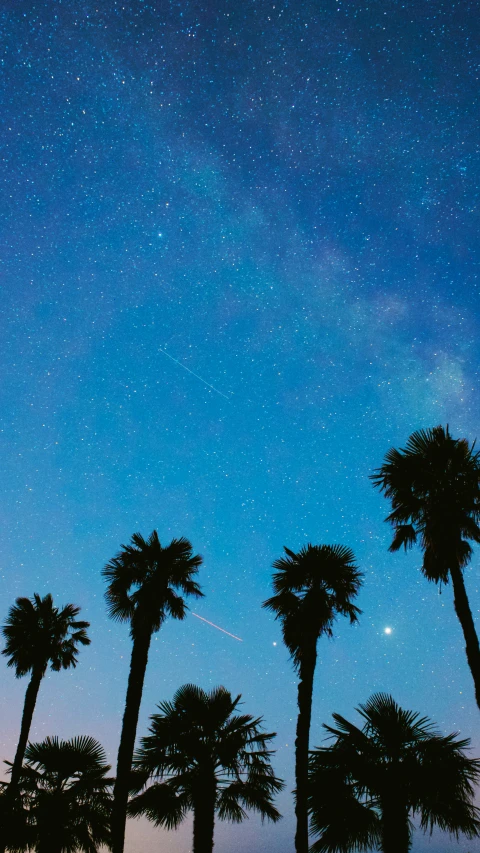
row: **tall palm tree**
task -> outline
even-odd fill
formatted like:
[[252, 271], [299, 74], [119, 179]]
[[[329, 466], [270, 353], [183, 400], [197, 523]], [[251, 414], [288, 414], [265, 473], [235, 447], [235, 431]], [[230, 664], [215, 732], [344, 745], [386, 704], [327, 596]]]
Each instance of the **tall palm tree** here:
[[219, 687], [208, 693], [189, 683], [177, 691], [172, 701], [159, 704], [160, 713], [151, 717], [150, 735], [142, 739], [134, 764], [138, 772], [162, 780], [149, 787], [129, 803], [129, 814], [145, 815], [156, 824], [169, 828], [177, 827], [189, 811], [193, 810], [193, 853], [213, 853], [215, 813], [221, 819], [239, 822], [247, 817], [245, 809], [253, 809], [274, 822], [281, 816], [273, 804], [273, 794], [283, 789], [283, 782], [274, 775], [267, 746], [275, 734], [261, 732], [262, 719], [236, 713], [241, 696], [233, 697], [225, 688]]
[[317, 655], [317, 641], [321, 635], [332, 636], [332, 627], [337, 615], [348, 616], [351, 623], [356, 622], [361, 611], [351, 602], [360, 589], [363, 575], [356, 566], [353, 551], [343, 546], [314, 545], [309, 544], [296, 553], [285, 548], [285, 556], [274, 562], [273, 588], [275, 595], [263, 603], [264, 607], [272, 611], [281, 623], [284, 642], [292, 658], [294, 666], [299, 675], [298, 694], [298, 714], [295, 745], [296, 815], [295, 845], [297, 853], [308, 853], [308, 808], [307, 803], [309, 738], [314, 677]]
[[312, 853], [346, 853], [380, 848], [385, 853], [409, 853], [414, 827], [410, 819], [417, 816], [423, 831], [432, 830], [436, 826], [457, 836], [463, 832], [469, 839], [480, 836], [480, 811], [473, 803], [475, 786], [480, 778], [480, 761], [464, 754], [470, 740], [456, 740], [455, 735], [441, 736], [427, 718], [403, 709], [388, 695], [379, 693], [372, 696], [367, 703], [357, 709], [365, 722], [361, 730], [338, 714], [333, 715], [337, 727], [323, 726], [335, 740], [330, 746], [316, 749], [311, 753], [309, 772], [309, 807], [314, 832], [321, 835], [311, 848]]
[[397, 551], [403, 546], [406, 550], [419, 540], [423, 555], [422, 571], [427, 580], [440, 584], [452, 580], [455, 610], [464, 634], [467, 659], [473, 679], [477, 704], [480, 709], [480, 647], [464, 583], [463, 570], [469, 563], [472, 553], [470, 541], [480, 543], [480, 455], [467, 440], [452, 438], [448, 428], [438, 427], [413, 433], [408, 440], [405, 449], [397, 450], [393, 448], [386, 454], [384, 463], [372, 476], [373, 483], [391, 500], [392, 511], [386, 520], [392, 525], [395, 534], [389, 551]]
[[131, 768], [144, 681], [152, 634], [158, 631], [168, 616], [178, 619], [185, 619], [188, 608], [181, 595], [199, 597], [203, 595], [198, 584], [194, 579], [203, 560], [199, 555], [193, 555], [191, 543], [186, 538], [174, 539], [165, 548], [161, 545], [157, 532], [153, 532], [146, 541], [139, 533], [133, 534], [130, 545], [121, 545], [122, 550], [103, 568], [103, 575], [109, 584], [106, 594], [109, 615], [115, 620], [129, 622], [131, 636], [133, 643], [126, 699], [117, 763], [117, 775], [114, 790], [114, 800], [112, 816], [112, 848], [115, 853], [123, 853], [127, 807]]
[[76, 620], [81, 608], [69, 603], [61, 609], [54, 606], [52, 596], [48, 593], [43, 599], [35, 593], [33, 599], [17, 598], [15, 605], [11, 607], [6, 622], [1, 630], [6, 643], [2, 652], [8, 659], [7, 665], [14, 668], [17, 679], [31, 672], [30, 681], [26, 691], [19, 741], [12, 767], [8, 798], [13, 798], [17, 788], [40, 684], [49, 665], [52, 671], [57, 671], [77, 666], [78, 645], [90, 645], [90, 640], [87, 635], [88, 622]]
[[19, 785], [25, 820], [23, 842], [17, 843], [13, 848], [34, 849], [39, 853], [63, 853], [67, 851], [82, 851], [86, 853], [95, 853], [101, 845], [110, 845], [110, 826], [113, 779], [106, 776], [111, 767], [106, 763], [105, 752], [100, 744], [91, 736], [80, 736], [64, 741], [49, 736], [42, 742], [28, 745]]

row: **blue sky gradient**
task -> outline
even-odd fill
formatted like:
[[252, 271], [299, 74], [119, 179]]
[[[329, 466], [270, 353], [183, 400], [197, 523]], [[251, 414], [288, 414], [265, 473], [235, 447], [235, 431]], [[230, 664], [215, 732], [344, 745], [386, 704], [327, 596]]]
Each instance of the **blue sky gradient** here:
[[[16, 596], [51, 592], [58, 603], [75, 602], [90, 622], [92, 641], [73, 672], [48, 675], [41, 688], [31, 739], [89, 733], [100, 739], [115, 762], [130, 656], [128, 630], [107, 620], [100, 569], [134, 533], [158, 530], [161, 541], [186, 535], [205, 560], [199, 576], [206, 596], [193, 610], [243, 639], [242, 644], [190, 616], [182, 623], [167, 623], [153, 642], [139, 724], [141, 736], [156, 705], [189, 680], [207, 689], [219, 684], [243, 695], [246, 713], [263, 714], [268, 728], [278, 732], [275, 768], [288, 782], [279, 804], [285, 816], [279, 825], [217, 825], [216, 850], [293, 852], [293, 747], [296, 712], [296, 679], [276, 625], [260, 605], [270, 593], [271, 564], [286, 545], [295, 551], [307, 542], [349, 545], [365, 575], [359, 626], [338, 622], [334, 640], [320, 642], [310, 743], [322, 743], [322, 726], [335, 710], [354, 720], [354, 708], [376, 690], [390, 691], [401, 704], [431, 716], [443, 730], [470, 736], [478, 753], [480, 725], [450, 590], [430, 586], [419, 574], [420, 554], [388, 554], [387, 504], [367, 480], [390, 446], [401, 446], [414, 429], [449, 423], [453, 435], [475, 439], [479, 425], [478, 186], [478, 32], [475, 7], [467, 2], [230, 2], [5, 1], [0, 12], [3, 52], [3, 167], [0, 269], [2, 282], [0, 424], [1, 479], [0, 604], [5, 617]], [[0, 758], [13, 758], [26, 682], [17, 681], [2, 663]], [[126, 853], [155, 853], [162, 833], [143, 822], [131, 822]], [[480, 851], [480, 844], [417, 836], [412, 851]], [[475, 618], [480, 608], [477, 553], [465, 577]], [[168, 835], [168, 849], [180, 853], [190, 849], [189, 827]]]

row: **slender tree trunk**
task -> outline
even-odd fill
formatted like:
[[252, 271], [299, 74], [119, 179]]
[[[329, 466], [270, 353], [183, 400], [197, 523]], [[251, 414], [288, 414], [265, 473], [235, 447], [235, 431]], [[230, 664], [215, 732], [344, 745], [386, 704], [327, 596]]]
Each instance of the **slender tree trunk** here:
[[295, 745], [295, 773], [296, 789], [295, 804], [296, 824], [295, 845], [296, 853], [308, 853], [308, 768], [309, 740], [314, 674], [317, 656], [315, 644], [313, 649], [304, 657], [300, 666], [300, 678], [298, 686], [298, 714]]
[[381, 810], [382, 814], [381, 823], [381, 832], [382, 838], [381, 845], [382, 853], [409, 853], [411, 842], [411, 835], [409, 827], [408, 812], [408, 808], [395, 794], [391, 797], [381, 799]]
[[193, 853], [212, 853], [214, 844], [214, 826], [216, 795], [216, 785], [214, 777], [210, 782], [203, 778], [200, 790], [195, 798], [194, 818], [193, 827]]
[[151, 638], [151, 633], [144, 632], [135, 637], [133, 644], [125, 707], [117, 763], [117, 773], [115, 782], [111, 824], [112, 844], [112, 853], [123, 853], [124, 847], [127, 805], [128, 800], [131, 768], [144, 681]]
[[455, 567], [450, 569], [454, 594], [454, 607], [462, 628], [466, 645], [466, 652], [468, 664], [470, 668], [474, 683], [475, 694], [477, 706], [480, 708], [480, 647], [465, 587], [462, 569]]
[[22, 717], [21, 727], [19, 740], [12, 768], [10, 784], [8, 790], [14, 795], [17, 790], [22, 768], [25, 753], [28, 742], [31, 725], [39, 689], [42, 678], [44, 673], [44, 669], [36, 670], [34, 669], [28, 686], [26, 692]]
[[[6, 804], [8, 808], [13, 808], [15, 797], [17, 793], [26, 749], [28, 742], [31, 725], [39, 689], [42, 678], [44, 673], [44, 669], [34, 669], [33, 671], [26, 691], [19, 739], [11, 773], [11, 779], [6, 792]], [[4, 853], [7, 844], [7, 840], [5, 832], [8, 833], [8, 826], [2, 831], [0, 831], [0, 853]]]

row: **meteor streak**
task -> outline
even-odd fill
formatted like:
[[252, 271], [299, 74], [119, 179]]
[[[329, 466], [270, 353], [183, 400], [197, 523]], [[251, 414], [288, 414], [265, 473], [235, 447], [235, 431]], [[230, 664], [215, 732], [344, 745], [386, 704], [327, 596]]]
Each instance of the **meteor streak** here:
[[237, 636], [227, 631], [214, 623], [199, 615], [192, 611], [190, 611], [192, 615], [224, 633], [233, 638], [243, 643], [243, 640]]
[[212, 390], [230, 402], [231, 399], [222, 392], [207, 382], [201, 377], [181, 362], [176, 359], [163, 349], [159, 347], [159, 351], [166, 355], [170, 359], [198, 379], [204, 384]]

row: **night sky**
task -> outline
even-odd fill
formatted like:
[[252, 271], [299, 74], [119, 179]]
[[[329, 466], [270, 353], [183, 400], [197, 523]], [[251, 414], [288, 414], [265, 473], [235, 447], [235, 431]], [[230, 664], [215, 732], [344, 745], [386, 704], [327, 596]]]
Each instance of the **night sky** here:
[[[442, 731], [470, 736], [480, 755], [480, 721], [449, 587], [439, 590], [422, 579], [419, 553], [389, 555], [388, 504], [367, 479], [391, 445], [402, 446], [414, 429], [449, 423], [452, 434], [474, 440], [479, 430], [478, 147], [479, 34], [477, 5], [469, 2], [324, 0], [211, 0], [200, 2], [4, 0], [1, 8], [2, 108], [0, 452], [1, 456], [0, 617], [3, 621], [16, 596], [51, 592], [59, 605], [74, 601], [91, 624], [92, 645], [80, 652], [78, 669], [44, 678], [30, 739], [87, 733], [99, 738], [115, 764], [131, 647], [127, 627], [107, 620], [100, 570], [134, 532], [157, 529], [162, 542], [185, 535], [205, 560], [199, 576], [206, 598], [192, 605], [195, 612], [243, 639], [241, 643], [193, 617], [166, 624], [153, 641], [138, 732], [141, 737], [156, 706], [186, 681], [243, 694], [245, 712], [264, 715], [267, 728], [278, 732], [274, 770], [288, 781], [278, 805], [285, 818], [275, 827], [252, 818], [241, 826], [217, 823], [217, 853], [293, 853], [292, 801], [296, 679], [277, 625], [260, 603], [271, 594], [271, 565], [286, 545], [295, 551], [308, 542], [351, 546], [365, 575], [359, 626], [337, 621], [334, 640], [320, 640], [310, 745], [318, 745], [334, 710], [357, 722], [353, 708], [379, 689], [435, 720]], [[17, 679], [1, 662], [0, 758], [13, 759], [27, 679]], [[191, 826], [166, 836], [146, 823], [131, 821], [125, 853], [188, 852]], [[416, 835], [413, 851], [480, 851], [480, 843]], [[478, 549], [465, 576], [479, 628]]]

